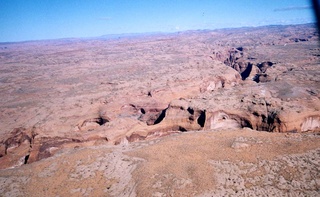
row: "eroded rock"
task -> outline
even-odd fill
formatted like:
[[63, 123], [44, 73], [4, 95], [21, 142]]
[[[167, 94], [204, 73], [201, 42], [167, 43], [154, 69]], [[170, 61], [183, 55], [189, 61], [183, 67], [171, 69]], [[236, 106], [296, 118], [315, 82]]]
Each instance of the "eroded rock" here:
[[[65, 46], [62, 41], [57, 40], [57, 45], [44, 41], [40, 43], [15, 43], [6, 49], [6, 55], [1, 57], [2, 78], [1, 111], [1, 128], [0, 163], [7, 167], [29, 163], [52, 156], [66, 149], [105, 144], [121, 144], [157, 138], [175, 133], [203, 130], [215, 130], [249, 128], [255, 130], [273, 132], [319, 132], [319, 73], [318, 65], [319, 59], [318, 34], [313, 27], [301, 25], [292, 27], [260, 28], [231, 30], [185, 33], [177, 35], [163, 35], [155, 37], [128, 39], [109, 41], [101, 40], [77, 42], [70, 41], [67, 52], [60, 46]], [[36, 68], [37, 74], [28, 71]], [[304, 38], [297, 42], [295, 38]], [[32, 128], [41, 128], [37, 132]], [[35, 50], [42, 53], [35, 55]], [[20, 64], [16, 70], [15, 64]], [[86, 50], [90, 44], [90, 50]]]
[[305, 119], [302, 123], [301, 127], [301, 131], [307, 131], [320, 130], [320, 116], [312, 116], [305, 118]]
[[30, 152], [32, 147], [33, 139], [35, 135], [35, 134], [30, 131], [32, 130], [28, 130], [24, 128], [16, 128], [10, 132], [9, 137], [1, 143], [1, 155], [0, 169], [2, 168], [15, 167], [20, 166], [27, 163], [28, 161]]

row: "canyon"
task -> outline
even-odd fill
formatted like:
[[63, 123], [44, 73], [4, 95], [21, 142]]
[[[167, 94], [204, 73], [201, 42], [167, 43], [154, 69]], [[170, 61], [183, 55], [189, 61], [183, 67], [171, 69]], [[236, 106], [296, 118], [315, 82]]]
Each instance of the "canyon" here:
[[8, 43], [0, 43], [0, 134], [0, 192], [5, 196], [41, 196], [45, 195], [74, 196], [202, 196], [285, 194], [315, 196], [320, 192], [320, 173], [319, 169], [320, 153], [320, 75], [319, 64], [320, 52], [318, 32], [313, 24], [274, 26], [213, 30], [202, 30], [163, 34], [141, 35], [108, 39], [103, 37], [87, 39], [65, 39]]

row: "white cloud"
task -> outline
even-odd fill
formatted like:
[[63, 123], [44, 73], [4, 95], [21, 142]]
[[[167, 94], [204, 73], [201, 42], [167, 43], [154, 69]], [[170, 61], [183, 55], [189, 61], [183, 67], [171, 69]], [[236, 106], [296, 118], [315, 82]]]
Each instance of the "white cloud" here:
[[280, 8], [279, 8], [272, 10], [276, 12], [279, 11], [288, 11], [299, 10], [312, 9], [312, 6], [306, 5], [302, 6], [292, 6]]

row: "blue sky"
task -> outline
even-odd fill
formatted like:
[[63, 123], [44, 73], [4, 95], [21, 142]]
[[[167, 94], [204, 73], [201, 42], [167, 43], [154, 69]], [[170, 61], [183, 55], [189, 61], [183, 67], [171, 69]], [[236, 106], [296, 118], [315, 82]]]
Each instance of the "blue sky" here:
[[0, 0], [0, 42], [6, 42], [32, 40], [64, 38], [77, 37], [91, 37], [109, 34], [156, 32], [170, 32], [200, 29], [211, 29], [235, 27], [250, 26], [260, 26], [274, 24], [297, 24], [314, 22], [313, 13], [311, 7], [311, 1], [307, 0]]

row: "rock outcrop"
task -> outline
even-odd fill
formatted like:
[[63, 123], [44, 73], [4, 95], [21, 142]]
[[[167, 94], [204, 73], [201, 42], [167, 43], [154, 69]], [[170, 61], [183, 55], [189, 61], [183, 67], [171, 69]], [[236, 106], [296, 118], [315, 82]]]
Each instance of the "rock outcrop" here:
[[1, 44], [0, 53], [1, 62], [0, 131], [0, 168], [8, 168], [32, 163], [55, 155], [65, 150], [102, 144], [121, 145], [144, 140], [150, 140], [177, 133], [193, 131], [216, 131], [250, 129], [259, 131], [291, 133], [310, 132], [319, 132], [320, 119], [319, 74], [319, 57], [318, 35], [313, 26], [301, 25], [297, 26], [248, 28], [233, 30], [222, 30], [163, 35], [141, 38], [113, 40], [92, 39], [79, 42], [74, 39], [67, 47], [63, 41], [58, 40], [53, 43], [40, 42]]

